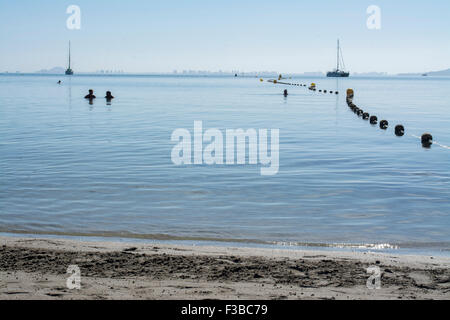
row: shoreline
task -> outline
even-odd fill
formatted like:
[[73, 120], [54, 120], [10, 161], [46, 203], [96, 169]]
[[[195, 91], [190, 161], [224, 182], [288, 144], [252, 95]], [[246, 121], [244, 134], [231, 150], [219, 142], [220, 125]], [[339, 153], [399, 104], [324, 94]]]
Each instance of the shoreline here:
[[[251, 299], [450, 299], [450, 258], [443, 257], [352, 251], [306, 250], [184, 245], [133, 242], [87, 241], [34, 237], [0, 237], [0, 299]], [[65, 284], [70, 274], [66, 273], [68, 265], [78, 265], [81, 272], [81, 289], [68, 289]], [[370, 275], [366, 269], [371, 266], [379, 267], [381, 274], [381, 289], [368, 289], [366, 283]]]
[[88, 233], [55, 233], [37, 232], [11, 231], [0, 231], [0, 237], [13, 238], [30, 238], [43, 239], [68, 240], [86, 242], [124, 242], [148, 245], [162, 245], [166, 244], [174, 246], [202, 246], [225, 247], [252, 248], [274, 250], [282, 249], [289, 250], [334, 252], [371, 252], [389, 254], [442, 257], [445, 258], [450, 258], [450, 250], [447, 246], [443, 247], [438, 247], [441, 243], [434, 245], [431, 243], [419, 243], [415, 246], [409, 243], [378, 243], [362, 242], [358, 243], [308, 242], [274, 241], [251, 239], [238, 239], [172, 236], [173, 235], [161, 234], [144, 235], [136, 234], [101, 234], [97, 235]]

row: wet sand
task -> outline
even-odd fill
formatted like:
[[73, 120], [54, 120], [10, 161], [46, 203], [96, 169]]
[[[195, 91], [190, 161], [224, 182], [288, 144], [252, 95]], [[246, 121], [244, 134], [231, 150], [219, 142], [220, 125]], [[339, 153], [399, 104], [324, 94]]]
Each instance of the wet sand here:
[[[450, 258], [426, 256], [415, 256], [366, 252], [342, 252], [299, 250], [281, 250], [201, 246], [190, 246], [117, 242], [104, 242], [6, 237], [0, 237], [0, 299], [446, 299], [450, 300]], [[66, 273], [69, 265], [78, 265], [81, 271], [81, 289], [67, 289], [66, 282], [70, 274]], [[381, 272], [381, 289], [369, 289], [366, 284], [369, 275], [366, 269], [371, 266], [378, 266]]]

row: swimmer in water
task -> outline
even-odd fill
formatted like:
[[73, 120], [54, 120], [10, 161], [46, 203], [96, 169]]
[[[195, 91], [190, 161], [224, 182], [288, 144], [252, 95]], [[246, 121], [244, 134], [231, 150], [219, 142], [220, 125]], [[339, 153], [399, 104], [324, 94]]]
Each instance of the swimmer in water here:
[[288, 96], [288, 92], [285, 88], [283, 95], [286, 97]]
[[61, 84], [61, 80], [60, 79], [57, 83], [57, 84]]
[[108, 100], [114, 99], [114, 95], [113, 97], [110, 91], [107, 91], [106, 94], [105, 98]]
[[85, 96], [85, 99], [95, 99], [96, 97], [93, 93], [95, 92], [91, 89], [89, 89], [89, 94]]

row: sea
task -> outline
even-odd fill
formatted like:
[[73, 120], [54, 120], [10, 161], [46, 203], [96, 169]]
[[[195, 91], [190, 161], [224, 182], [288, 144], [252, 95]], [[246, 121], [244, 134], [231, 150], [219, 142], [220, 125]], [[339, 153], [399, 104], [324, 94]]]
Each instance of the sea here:
[[[281, 80], [284, 84], [267, 82], [271, 79], [252, 76], [117, 75], [78, 75], [0, 74], [0, 232], [4, 235], [93, 239], [123, 239], [131, 241], [295, 248], [361, 250], [450, 256], [450, 77], [352, 77], [346, 78], [294, 77]], [[225, 135], [227, 130], [279, 130], [279, 164], [276, 174], [261, 175], [262, 164], [238, 164], [174, 163], [172, 153], [177, 143], [171, 137], [178, 128], [194, 134], [194, 121], [202, 121], [202, 130], [217, 129]], [[385, 131], [352, 113], [346, 103], [346, 91], [349, 87], [354, 90], [354, 103], [366, 112], [390, 123]], [[425, 133], [432, 134], [433, 144], [428, 148], [422, 146], [420, 137]], [[404, 125], [405, 135], [395, 136], [394, 126]], [[83, 98], [92, 88], [97, 97], [93, 102]], [[109, 102], [103, 96], [110, 90], [115, 98]], [[307, 90], [311, 82], [316, 84], [316, 91]]]

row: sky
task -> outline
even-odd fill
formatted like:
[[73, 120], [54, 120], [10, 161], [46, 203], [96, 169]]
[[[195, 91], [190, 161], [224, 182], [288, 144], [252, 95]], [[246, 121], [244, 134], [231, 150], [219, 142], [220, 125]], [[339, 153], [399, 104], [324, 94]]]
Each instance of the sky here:
[[[434, 71], [450, 68], [450, 0], [419, 1], [415, 0], [324, 0], [320, 1], [286, 0], [250, 0], [192, 0], [186, 1], [166, 0], [162, 1], [140, 0], [0, 0], [0, 72], [29, 72], [67, 65], [67, 50], [69, 39], [72, 44], [73, 69], [77, 72], [90, 72], [103, 69], [130, 72], [167, 72], [187, 70], [237, 70], [244, 72], [268, 70], [286, 73], [296, 73], [332, 70], [336, 63], [336, 39], [340, 39], [347, 70], [354, 72], [384, 72], [393, 73]], [[78, 5], [81, 10], [81, 28], [77, 30], [67, 29], [66, 22], [70, 15], [65, 12], [70, 5]], [[381, 9], [380, 29], [368, 29], [367, 22], [368, 16], [367, 7], [375, 5]]]

